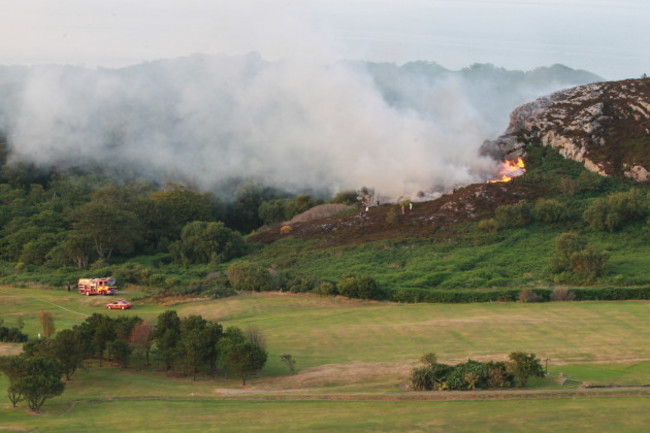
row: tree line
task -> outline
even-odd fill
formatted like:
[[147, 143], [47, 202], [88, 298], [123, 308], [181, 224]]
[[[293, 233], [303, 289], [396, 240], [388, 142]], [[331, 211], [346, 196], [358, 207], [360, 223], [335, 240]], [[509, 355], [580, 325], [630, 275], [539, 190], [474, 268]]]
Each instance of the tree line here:
[[[68, 266], [85, 268], [96, 262], [108, 262], [116, 256], [127, 258], [158, 253], [171, 253], [173, 260], [185, 264], [227, 261], [247, 253], [241, 233], [248, 233], [261, 226], [287, 220], [325, 201], [307, 194], [293, 195], [279, 189], [244, 181], [240, 181], [223, 187], [223, 191], [202, 192], [192, 186], [170, 183], [159, 185], [137, 181], [117, 181], [101, 174], [101, 170], [94, 174], [72, 173], [43, 173], [32, 166], [18, 163], [8, 164], [4, 155], [0, 172], [0, 260], [23, 266], [45, 266], [56, 269]], [[221, 193], [230, 198], [225, 200], [216, 194]], [[339, 200], [349, 198], [340, 195]]]
[[221, 324], [207, 320], [197, 314], [180, 318], [174, 310], [162, 312], [153, 324], [144, 321], [136, 316], [121, 316], [116, 318], [96, 313], [71, 329], [65, 329], [55, 334], [51, 313], [43, 312], [39, 316], [43, 330], [43, 337], [25, 342], [21, 355], [0, 357], [0, 369], [9, 379], [8, 395], [13, 406], [25, 399], [31, 410], [38, 412], [45, 400], [61, 394], [65, 387], [62, 377], [69, 381], [84, 361], [90, 358], [98, 359], [100, 368], [106, 359], [119, 363], [125, 369], [135, 360], [135, 369], [140, 370], [154, 358], [166, 372], [190, 376], [195, 380], [200, 373], [234, 375], [240, 378], [244, 386], [248, 378], [261, 370], [266, 362], [268, 355], [262, 331], [253, 327], [243, 330], [235, 326], [224, 329]]

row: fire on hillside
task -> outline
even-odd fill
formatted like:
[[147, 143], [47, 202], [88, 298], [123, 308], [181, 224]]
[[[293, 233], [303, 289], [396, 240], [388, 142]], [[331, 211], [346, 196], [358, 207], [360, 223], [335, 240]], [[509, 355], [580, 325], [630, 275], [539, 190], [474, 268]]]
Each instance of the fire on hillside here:
[[526, 172], [524, 162], [520, 156], [517, 160], [505, 160], [502, 164], [502, 166], [499, 172], [500, 178], [492, 180], [488, 180], [487, 183], [508, 182], [512, 180], [512, 178], [520, 176]]

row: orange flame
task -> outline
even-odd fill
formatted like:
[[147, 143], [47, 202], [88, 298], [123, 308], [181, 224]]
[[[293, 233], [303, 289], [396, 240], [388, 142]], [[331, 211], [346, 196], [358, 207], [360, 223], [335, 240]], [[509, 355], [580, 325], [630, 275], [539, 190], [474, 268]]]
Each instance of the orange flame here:
[[522, 175], [526, 172], [524, 163], [521, 157], [516, 160], [507, 160], [503, 162], [499, 173], [501, 177], [498, 179], [490, 180], [486, 181], [489, 183], [506, 182], [510, 181], [515, 177]]

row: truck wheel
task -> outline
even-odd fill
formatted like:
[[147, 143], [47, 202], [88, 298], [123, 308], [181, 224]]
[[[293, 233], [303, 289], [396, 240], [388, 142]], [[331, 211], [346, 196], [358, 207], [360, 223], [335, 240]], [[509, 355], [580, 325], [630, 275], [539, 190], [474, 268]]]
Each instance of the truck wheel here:
[[126, 308], [123, 306], [120, 308], [123, 310]]
[[87, 290], [85, 293], [86, 296], [89, 296], [90, 294], [89, 290], [88, 292]]
[[110, 309], [110, 307], [108, 306], [105, 308]]

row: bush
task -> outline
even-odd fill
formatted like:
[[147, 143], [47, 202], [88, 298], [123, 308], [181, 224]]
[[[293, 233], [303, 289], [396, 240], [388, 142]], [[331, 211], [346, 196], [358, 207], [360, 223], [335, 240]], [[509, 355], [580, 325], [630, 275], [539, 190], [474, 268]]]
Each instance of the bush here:
[[497, 221], [493, 218], [488, 218], [490, 219], [485, 219], [480, 221], [478, 224], [478, 229], [484, 232], [489, 233], [493, 233], [497, 231], [498, 229], [498, 225]]
[[334, 296], [338, 293], [336, 289], [336, 285], [333, 283], [329, 281], [322, 281], [319, 286], [313, 289], [313, 293], [323, 296]]
[[515, 204], [499, 206], [495, 211], [495, 218], [500, 227], [522, 227], [530, 224], [532, 218], [529, 204], [526, 200], [522, 200]]
[[259, 264], [248, 261], [241, 261], [231, 265], [226, 272], [232, 288], [236, 290], [253, 291], [265, 291], [274, 290], [273, 279], [270, 273]]
[[518, 298], [519, 302], [529, 303], [530, 302], [538, 302], [542, 301], [542, 296], [539, 295], [532, 290], [530, 289], [524, 289], [519, 293]]
[[586, 249], [573, 253], [570, 258], [570, 268], [574, 273], [583, 278], [590, 281], [597, 277], [605, 274], [607, 267], [607, 262], [608, 258], [607, 254], [590, 245]]
[[0, 326], [0, 342], [26, 342], [28, 339], [28, 335], [21, 332], [19, 328], [14, 327], [10, 328], [4, 326]]
[[300, 277], [296, 277], [291, 280], [287, 283], [287, 287], [290, 292], [295, 293], [303, 293], [312, 291], [316, 287], [318, 286], [319, 282], [315, 277], [309, 277], [302, 276]]
[[632, 189], [627, 192], [619, 192], [608, 195], [606, 199], [602, 198], [595, 200], [589, 208], [583, 213], [583, 219], [593, 231], [606, 231], [613, 232], [619, 229], [624, 223], [644, 218], [647, 211], [646, 199], [640, 191], [636, 189]]
[[206, 264], [212, 262], [221, 263], [243, 255], [246, 250], [246, 244], [242, 237], [239, 233], [228, 228], [221, 222], [214, 222], [194, 221], [184, 226], [181, 232], [181, 240], [170, 245], [169, 250], [174, 261], [189, 264]]
[[547, 223], [557, 222], [565, 220], [567, 216], [566, 207], [556, 200], [554, 199], [547, 199], [541, 198], [536, 201], [533, 211], [535, 218], [540, 221]]
[[568, 232], [562, 234], [556, 238], [555, 247], [555, 253], [551, 260], [551, 268], [553, 272], [558, 273], [570, 269], [570, 259], [573, 254], [584, 249], [587, 245], [587, 239], [578, 233]]
[[563, 287], [556, 287], [550, 297], [551, 301], [572, 301], [576, 299], [575, 293]]
[[514, 383], [514, 375], [508, 371], [508, 365], [503, 362], [481, 362], [472, 360], [452, 366], [435, 362], [427, 362], [425, 353], [421, 359], [425, 358], [424, 365], [414, 368], [409, 375], [409, 382], [412, 389], [420, 391], [427, 390], [465, 390], [478, 388], [503, 387], [511, 387]]
[[370, 299], [384, 299], [384, 294], [378, 286], [375, 280], [370, 275], [364, 275], [359, 277], [349, 276], [342, 279], [337, 286], [337, 289], [340, 294], [349, 298]]
[[608, 255], [600, 251], [595, 247], [587, 244], [587, 239], [577, 233], [564, 233], [556, 239], [556, 250], [555, 254], [551, 259], [551, 268], [553, 272], [558, 273], [569, 271], [581, 278], [590, 281], [606, 273]]

